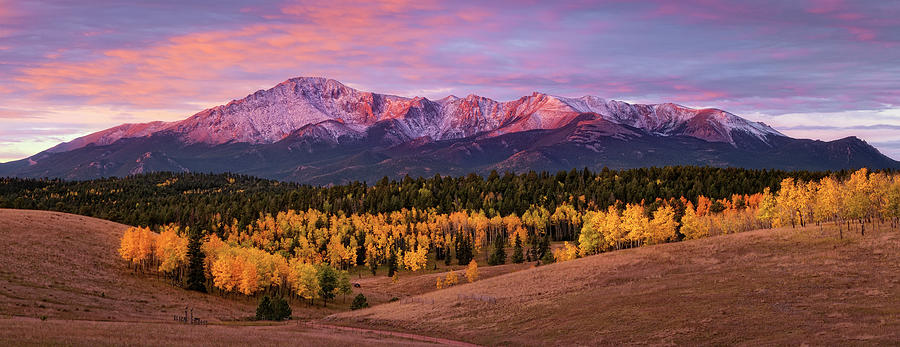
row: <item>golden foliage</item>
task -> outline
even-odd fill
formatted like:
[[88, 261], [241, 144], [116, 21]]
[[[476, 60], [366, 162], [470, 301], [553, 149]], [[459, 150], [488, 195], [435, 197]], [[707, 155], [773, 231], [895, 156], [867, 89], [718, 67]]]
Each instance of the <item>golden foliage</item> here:
[[554, 257], [557, 262], [561, 262], [566, 261], [577, 259], [579, 255], [579, 249], [575, 245], [565, 241], [564, 246], [553, 251]]
[[458, 283], [459, 279], [458, 274], [457, 276], [456, 272], [451, 270], [447, 274], [444, 281], [444, 286], [448, 287], [452, 286]]
[[468, 265], [465, 272], [465, 275], [469, 283], [473, 282], [477, 280], [479, 275], [477, 262], [473, 259]]

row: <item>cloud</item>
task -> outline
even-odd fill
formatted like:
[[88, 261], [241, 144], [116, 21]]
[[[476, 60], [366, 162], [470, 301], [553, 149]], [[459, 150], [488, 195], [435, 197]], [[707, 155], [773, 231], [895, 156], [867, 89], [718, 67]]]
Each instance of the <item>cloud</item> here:
[[[782, 126], [816, 126], [826, 119], [847, 126], [893, 125], [900, 115], [879, 112], [896, 109], [900, 95], [900, 3], [888, 1], [678, 1], [575, 1], [569, 2], [463, 1], [259, 1], [252, 4], [233, 0], [184, 2], [158, 1], [130, 3], [0, 0], [0, 81], [1, 119], [29, 119], [38, 117], [47, 122], [79, 122], [98, 129], [126, 122], [178, 119], [295, 76], [326, 76], [365, 90], [391, 94], [439, 98], [451, 93], [464, 95], [473, 93], [506, 101], [536, 91], [565, 96], [590, 95], [648, 103], [674, 102], [690, 106], [718, 107], [742, 115], [771, 120]], [[789, 129], [807, 135], [839, 129]], [[886, 131], [895, 129], [845, 129], [839, 131]]]

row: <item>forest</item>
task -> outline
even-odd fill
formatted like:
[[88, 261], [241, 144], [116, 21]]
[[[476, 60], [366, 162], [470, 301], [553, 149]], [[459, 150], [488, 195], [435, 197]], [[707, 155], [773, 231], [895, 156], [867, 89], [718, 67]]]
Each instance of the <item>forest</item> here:
[[[385, 179], [370, 187], [363, 183], [326, 187], [305, 186], [232, 175], [156, 174], [82, 182], [4, 179], [0, 203], [5, 207], [50, 209], [103, 216], [133, 225], [122, 237], [119, 253], [137, 271], [163, 274], [178, 285], [223, 295], [282, 296], [323, 301], [351, 292], [349, 270], [363, 267], [373, 275], [396, 276], [399, 271], [416, 272], [439, 264], [468, 266], [466, 274], [470, 281], [477, 277], [476, 254], [488, 255], [488, 265], [530, 261], [546, 264], [614, 250], [773, 227], [836, 223], [842, 238], [845, 230], [864, 233], [867, 223], [900, 223], [900, 176], [889, 172], [793, 172], [685, 167], [594, 172], [584, 171], [536, 174], [448, 177], [395, 181]], [[438, 287], [456, 284], [457, 276], [452, 270]]]
[[81, 181], [40, 179], [0, 178], [0, 207], [5, 208], [50, 210], [84, 215], [136, 226], [160, 227], [170, 223], [215, 232], [224, 224], [231, 224], [236, 220], [239, 227], [245, 227], [264, 214], [276, 214], [281, 211], [314, 209], [330, 214], [387, 213], [404, 209], [433, 210], [445, 214], [461, 210], [482, 211], [489, 216], [514, 214], [521, 215], [534, 204], [553, 210], [563, 202], [580, 210], [605, 207], [616, 202], [635, 203], [673, 198], [706, 196], [715, 199], [727, 198], [734, 194], [758, 194], [767, 186], [776, 191], [781, 180], [787, 177], [808, 181], [831, 175], [841, 178], [848, 177], [850, 172], [817, 172], [698, 167], [685, 166], [592, 172], [586, 169], [545, 173], [530, 172], [521, 174], [491, 172], [486, 178], [475, 174], [459, 177], [404, 178], [398, 181], [385, 178], [373, 184], [359, 182], [323, 187], [268, 180], [235, 174], [153, 173], [126, 177]]

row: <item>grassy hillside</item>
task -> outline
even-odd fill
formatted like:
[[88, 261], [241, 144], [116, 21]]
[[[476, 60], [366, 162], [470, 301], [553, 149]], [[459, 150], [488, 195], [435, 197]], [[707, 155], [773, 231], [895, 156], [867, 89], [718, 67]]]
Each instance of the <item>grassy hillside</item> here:
[[182, 290], [155, 278], [132, 273], [117, 253], [119, 239], [127, 226], [98, 219], [53, 212], [14, 210], [0, 210], [0, 244], [4, 250], [0, 254], [0, 307], [4, 314], [18, 316], [122, 321], [171, 319], [172, 315], [184, 312], [185, 305], [193, 307], [197, 316], [215, 320], [234, 319], [250, 315], [256, 307], [248, 302], [238, 302]]
[[[331, 323], [407, 331], [483, 344], [727, 344], [794, 344], [805, 342], [816, 344], [895, 344], [900, 342], [900, 257], [900, 232], [884, 230], [837, 239], [837, 230], [820, 231], [817, 226], [800, 230], [784, 229], [764, 230], [691, 241], [613, 252], [517, 272], [422, 295], [423, 300], [391, 303], [359, 311], [337, 314], [326, 319]], [[460, 295], [479, 295], [496, 299], [490, 302], [461, 298]]]
[[[225, 298], [185, 291], [154, 277], [133, 273], [115, 253], [124, 225], [86, 217], [43, 211], [0, 210], [0, 345], [39, 344], [93, 344], [97, 343], [189, 345], [215, 341], [222, 344], [278, 344], [302, 341], [319, 345], [392, 345], [442, 343], [413, 336], [386, 336], [382, 329], [485, 344], [738, 344], [898, 344], [900, 338], [900, 270], [900, 232], [883, 229], [862, 235], [845, 231], [845, 240], [838, 240], [836, 230], [817, 228], [764, 230], [613, 252], [567, 262], [531, 268], [530, 264], [482, 267], [482, 280], [434, 292], [435, 278], [443, 273], [407, 274], [397, 284], [382, 276], [356, 279], [373, 304], [417, 294], [416, 299], [378, 305], [365, 310], [335, 314], [319, 322], [374, 330], [334, 330], [327, 326], [303, 324], [344, 307], [336, 303], [328, 310], [295, 304], [295, 322], [262, 324], [240, 320], [253, 314], [253, 299]], [[212, 321], [209, 326], [192, 326], [171, 322], [172, 315], [182, 312], [185, 306], [193, 307], [196, 316]]]
[[[0, 209], [0, 345], [61, 344], [74, 345], [190, 345], [207, 344], [211, 341], [224, 345], [307, 343], [317, 345], [394, 345], [423, 344], [419, 340], [373, 333], [335, 331], [327, 328], [308, 326], [296, 321], [273, 324], [260, 324], [240, 320], [254, 314], [255, 302], [251, 299], [230, 299], [183, 290], [154, 277], [132, 273], [116, 253], [119, 239], [127, 226], [103, 220], [54, 212]], [[172, 315], [183, 314], [185, 306], [193, 307], [195, 316], [211, 321], [208, 326], [193, 326], [172, 322]], [[294, 304], [295, 317], [320, 317], [334, 311]]]

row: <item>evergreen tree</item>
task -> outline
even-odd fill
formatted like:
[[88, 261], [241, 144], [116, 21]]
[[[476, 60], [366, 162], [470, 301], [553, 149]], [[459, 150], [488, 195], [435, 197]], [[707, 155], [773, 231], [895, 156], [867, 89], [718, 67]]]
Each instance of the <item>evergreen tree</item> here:
[[549, 253], [552, 257], [552, 253], [550, 250], [550, 234], [545, 234], [538, 243], [537, 255], [540, 259], [544, 259]]
[[256, 320], [270, 320], [273, 315], [273, 311], [270, 299], [268, 295], [265, 295], [260, 301], [256, 310]]
[[398, 263], [397, 252], [394, 250], [392, 250], [388, 261], [388, 271], [387, 276], [389, 277], [393, 277], [398, 267]]
[[201, 248], [202, 244], [202, 233], [196, 230], [192, 230], [190, 233], [187, 253], [188, 259], [188, 264], [187, 289], [207, 293], [205, 271], [204, 267], [205, 255]]
[[267, 294], [260, 301], [256, 310], [256, 320], [270, 320], [279, 321], [290, 318], [292, 311], [287, 301], [281, 297], [270, 298]]
[[360, 292], [354, 299], [350, 306], [351, 310], [355, 310], [369, 307], [366, 297], [362, 294]]
[[548, 251], [540, 258], [540, 262], [543, 264], [549, 264], [553, 263], [557, 260], [556, 259], [552, 252]]
[[473, 247], [471, 238], [467, 235], [463, 234], [457, 238], [457, 253], [456, 257], [459, 265], [468, 265], [474, 257], [473, 252]]
[[521, 263], [524, 261], [523, 256], [523, 250], [522, 243], [518, 235], [519, 234], [516, 234], [514, 242], [513, 252], [511, 260], [514, 263]]
[[493, 245], [493, 251], [491, 255], [488, 260], [488, 265], [498, 265], [505, 264], [506, 260], [505, 244], [506, 244], [505, 240], [499, 236], [494, 239]]
[[292, 313], [292, 310], [287, 301], [282, 297], [276, 297], [272, 302], [272, 309], [273, 313], [272, 320], [280, 321], [285, 319], [289, 319]]
[[450, 247], [448, 246], [447, 245], [446, 250], [444, 256], [444, 264], [448, 266], [451, 264], [452, 260], [452, 251]]

